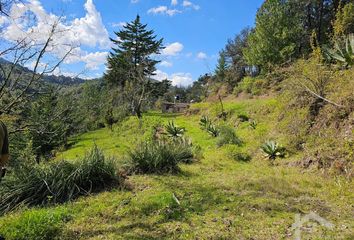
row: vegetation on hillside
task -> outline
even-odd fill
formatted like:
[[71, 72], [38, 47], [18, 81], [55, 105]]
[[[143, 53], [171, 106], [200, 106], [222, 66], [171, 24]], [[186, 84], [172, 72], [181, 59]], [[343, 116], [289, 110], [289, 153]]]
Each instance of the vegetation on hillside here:
[[[9, 166], [9, 173], [0, 184], [0, 235], [10, 239], [89, 239], [97, 238], [126, 239], [228, 239], [232, 238], [279, 239], [291, 236], [294, 215], [314, 211], [335, 224], [335, 229], [319, 228], [311, 237], [318, 239], [353, 238], [352, 226], [353, 198], [352, 185], [354, 153], [354, 4], [349, 0], [323, 0], [315, 1], [291, 0], [266, 0], [257, 12], [255, 27], [243, 29], [221, 49], [215, 70], [202, 76], [189, 87], [172, 86], [170, 80], [158, 81], [153, 79], [158, 55], [163, 48], [163, 39], [158, 38], [138, 16], [116, 33], [112, 41], [114, 46], [107, 59], [107, 70], [103, 78], [77, 85], [66, 86], [45, 82], [45, 76], [54, 72], [75, 47], [66, 45], [64, 57], [48, 63], [48, 68], [43, 70], [53, 39], [60, 21], [53, 25], [44, 43], [34, 45], [25, 38], [12, 43], [1, 44], [0, 58], [11, 59], [11, 64], [0, 62], [0, 119], [9, 126], [12, 160]], [[180, 101], [193, 103], [185, 114], [162, 114], [157, 112], [163, 101], [174, 102], [177, 96]], [[0, 18], [9, 18], [8, 7], [2, 8], [4, 1], [0, 0]], [[32, 71], [22, 67], [30, 61], [36, 63]], [[123, 191], [122, 185], [130, 187]], [[17, 3], [10, 0], [6, 4]]]

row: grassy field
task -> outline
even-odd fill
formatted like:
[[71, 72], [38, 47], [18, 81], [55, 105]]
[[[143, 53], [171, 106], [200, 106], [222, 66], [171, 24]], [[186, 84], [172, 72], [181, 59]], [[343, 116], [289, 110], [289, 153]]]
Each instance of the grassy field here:
[[[143, 121], [139, 122], [136, 118], [130, 118], [123, 123], [114, 127], [113, 131], [103, 129], [81, 135], [72, 139], [72, 148], [58, 155], [56, 159], [74, 159], [81, 156], [95, 144], [102, 148], [107, 155], [116, 156], [118, 163], [122, 162], [127, 151], [152, 133], [151, 126], [173, 120], [180, 126], [186, 127], [186, 135], [203, 149], [203, 157], [199, 162], [181, 166], [182, 172], [176, 175], [131, 175], [128, 180], [131, 189], [109, 191], [87, 197], [81, 198], [74, 202], [48, 208], [34, 209], [25, 209], [0, 218], [0, 233], [13, 240], [26, 233], [29, 239], [209, 239], [294, 239], [292, 227], [296, 214], [306, 214], [312, 211], [334, 224], [334, 229], [328, 229], [313, 222], [307, 224], [302, 233], [303, 239], [354, 239], [353, 226], [353, 184], [341, 178], [335, 178], [326, 176], [317, 171], [303, 170], [288, 164], [301, 156], [294, 154], [283, 160], [277, 160], [275, 166], [270, 166], [260, 153], [259, 146], [266, 140], [274, 137], [274, 117], [278, 112], [275, 99], [265, 100], [250, 99], [239, 102], [232, 101], [225, 103], [225, 109], [232, 113], [226, 124], [233, 126], [244, 143], [239, 150], [248, 153], [253, 159], [249, 162], [242, 162], [231, 159], [228, 153], [232, 146], [216, 147], [216, 140], [199, 128], [199, 120], [202, 113], [214, 117], [221, 107], [205, 103], [193, 105], [193, 109], [200, 109], [197, 115], [171, 115], [154, 112], [145, 115]], [[238, 121], [239, 114], [245, 114], [258, 121], [256, 129], [250, 128], [249, 123]], [[174, 196], [180, 201], [179, 205]]]

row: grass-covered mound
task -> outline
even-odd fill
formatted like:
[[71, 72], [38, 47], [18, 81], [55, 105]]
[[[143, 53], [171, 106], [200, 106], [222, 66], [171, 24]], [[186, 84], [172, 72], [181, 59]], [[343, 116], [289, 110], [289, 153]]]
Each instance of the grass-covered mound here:
[[39, 165], [31, 164], [24, 164], [16, 169], [14, 174], [5, 179], [0, 188], [0, 215], [22, 206], [41, 206], [49, 204], [53, 204], [66, 202], [75, 199], [80, 196], [85, 195], [105, 189], [114, 185], [122, 184], [123, 179], [118, 175], [116, 167], [111, 159], [106, 159], [103, 154], [95, 145], [90, 152], [86, 154], [83, 158], [74, 162], [62, 161]]

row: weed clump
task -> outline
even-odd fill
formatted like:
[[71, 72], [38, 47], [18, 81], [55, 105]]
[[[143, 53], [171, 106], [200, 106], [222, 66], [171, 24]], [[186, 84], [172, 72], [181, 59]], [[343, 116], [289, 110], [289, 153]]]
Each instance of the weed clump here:
[[217, 143], [217, 146], [220, 147], [227, 144], [236, 145], [240, 146], [242, 143], [241, 139], [236, 135], [236, 133], [233, 128], [227, 126], [223, 126], [221, 127], [220, 128], [220, 132]]
[[201, 120], [200, 118], [200, 123], [201, 129], [202, 129], [208, 132], [211, 136], [215, 137], [219, 136], [220, 132], [219, 128], [215, 125], [212, 122], [207, 116], [202, 116]]
[[106, 159], [101, 150], [94, 146], [90, 152], [86, 154], [84, 158], [72, 163], [67, 161], [54, 162], [40, 165], [23, 165], [17, 168], [12, 176], [10, 176], [0, 185], [0, 215], [22, 206], [41, 206], [50, 204], [63, 203], [74, 199], [80, 196], [85, 195], [105, 189], [114, 185], [119, 185], [123, 183], [123, 179], [117, 173], [116, 167], [111, 159]]
[[194, 156], [193, 152], [192, 147], [183, 141], [175, 142], [152, 141], [152, 142], [143, 143], [134, 150], [129, 153], [130, 167], [132, 172], [141, 173], [155, 173], [159, 174], [170, 173], [175, 173], [180, 170], [178, 164], [181, 163], [188, 163], [192, 161]]

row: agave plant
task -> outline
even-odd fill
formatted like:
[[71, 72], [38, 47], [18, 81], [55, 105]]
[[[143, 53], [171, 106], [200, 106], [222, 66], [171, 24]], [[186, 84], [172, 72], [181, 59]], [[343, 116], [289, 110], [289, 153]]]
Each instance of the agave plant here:
[[342, 64], [346, 67], [349, 67], [354, 65], [354, 34], [350, 34], [344, 41], [344, 43], [338, 42], [335, 43], [334, 49], [325, 49], [325, 55], [328, 59], [337, 61], [338, 62]]
[[266, 157], [272, 162], [278, 157], [284, 157], [285, 155], [285, 148], [281, 146], [281, 145], [274, 141], [268, 141], [261, 146], [261, 150], [264, 152]]
[[207, 129], [210, 124], [211, 126], [211, 119], [210, 121], [209, 117], [205, 116], [202, 116], [201, 120], [200, 118], [200, 123], [199, 123], [202, 129]]
[[255, 129], [256, 129], [257, 125], [258, 125], [257, 121], [253, 120], [252, 121], [251, 120], [249, 124], [250, 128]]
[[166, 132], [168, 136], [174, 139], [180, 138], [184, 135], [185, 131], [185, 128], [179, 127], [172, 121], [170, 121], [165, 127]]
[[207, 127], [207, 129], [206, 129], [209, 134], [214, 137], [215, 137], [219, 136], [220, 132], [220, 131], [215, 125], [211, 124], [210, 123]]

